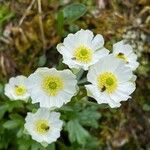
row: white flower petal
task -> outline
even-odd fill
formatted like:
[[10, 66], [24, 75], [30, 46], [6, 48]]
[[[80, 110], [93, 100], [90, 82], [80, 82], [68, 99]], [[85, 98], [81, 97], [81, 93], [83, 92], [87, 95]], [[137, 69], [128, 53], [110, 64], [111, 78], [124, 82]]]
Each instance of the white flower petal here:
[[103, 47], [104, 48], [100, 48], [102, 49], [96, 51], [95, 54], [96, 57], [100, 59], [108, 55], [110, 51], [107, 49]]
[[133, 71], [136, 70], [139, 65], [139, 63], [137, 62], [131, 62], [128, 64], [126, 65], [131, 68]]
[[97, 78], [99, 74], [99, 72], [98, 72], [96, 67], [94, 67], [98, 65], [93, 65], [95, 66], [91, 66], [89, 71], [88, 72], [87, 76], [87, 80], [93, 84], [97, 85]]
[[92, 42], [92, 40], [94, 36], [93, 32], [89, 30], [85, 30], [81, 29], [81, 30], [75, 33], [75, 38], [77, 41], [77, 43], [82, 44], [83, 44], [83, 43], [87, 45]]
[[95, 99], [97, 100], [95, 101], [99, 101], [100, 97], [100, 95], [99, 91], [96, 86], [92, 85], [85, 85], [87, 91], [87, 95]]
[[[113, 45], [113, 52], [114, 56], [118, 55], [120, 53], [124, 54], [124, 56], [127, 62], [126, 61], [126, 65], [132, 69], [133, 70], [134, 70], [138, 67], [139, 63], [137, 61], [137, 55], [134, 53], [132, 48], [131, 45], [127, 44], [126, 44], [122, 41], [119, 42]], [[123, 58], [122, 61], [124, 61]], [[117, 58], [120, 59], [122, 58]]]
[[63, 43], [66, 48], [71, 51], [76, 47], [76, 40], [74, 34], [67, 34], [69, 35], [65, 38]]
[[135, 84], [136, 83], [131, 82], [128, 82], [124, 83], [118, 85], [118, 90], [123, 93], [127, 95], [129, 95], [134, 92], [136, 87]]
[[116, 69], [114, 72], [117, 76], [118, 80], [119, 83], [128, 81], [132, 78], [133, 74], [131, 69], [130, 68], [125, 66], [124, 64], [123, 67], [121, 63]]
[[73, 50], [72, 48], [71, 50], [66, 47], [61, 43], [57, 45], [57, 49], [60, 54], [64, 55], [64, 57], [69, 58], [73, 57], [72, 56]]
[[104, 45], [104, 39], [102, 35], [98, 34], [93, 38], [92, 43], [93, 50], [97, 50], [103, 47]]
[[115, 54], [122, 53], [126, 55], [130, 55], [128, 54], [132, 53], [133, 49], [132, 48], [129, 44], [126, 44], [122, 41], [118, 42], [113, 45], [113, 51]]
[[[65, 38], [63, 43], [57, 45], [57, 49], [62, 56], [63, 54], [63, 63], [67, 64], [69, 67], [70, 68], [75, 68], [79, 69], [81, 68], [85, 70], [88, 70], [90, 66], [96, 63], [100, 59], [104, 56], [108, 54], [108, 49], [107, 51], [104, 47], [103, 49], [104, 41], [103, 37], [99, 34], [94, 37], [94, 36], [93, 32], [89, 30], [85, 30], [81, 29], [81, 30], [77, 32], [74, 34], [67, 34], [69, 35]], [[80, 48], [84, 47], [83, 48], [88, 51], [87, 56], [88, 57], [83, 56], [82, 57], [82, 53], [80, 57]], [[77, 60], [77, 57], [75, 55], [78, 51], [76, 50], [79, 50], [79, 55]], [[97, 51], [97, 50], [101, 50], [102, 51]], [[85, 61], [84, 58], [84, 57], [85, 57]]]
[[135, 82], [137, 78], [137, 76], [136, 75], [132, 75], [132, 77], [130, 81], [133, 82]]
[[87, 85], [84, 87], [86, 87], [88, 95], [89, 96], [93, 98], [97, 101], [98, 104], [109, 104], [109, 105], [111, 108], [120, 107], [121, 104], [118, 102], [116, 102], [112, 99], [110, 97], [107, 93], [103, 92], [101, 92], [97, 89], [98, 88], [92, 85]]
[[[100, 59], [97, 63], [90, 67], [90, 69], [88, 74], [89, 74], [95, 70], [95, 73], [98, 75], [103, 72], [108, 71], [106, 72], [110, 71], [108, 72], [114, 72], [116, 69], [120, 64], [120, 63], [124, 63], [123, 62], [117, 59], [112, 55], [107, 55], [109, 56], [106, 56]], [[90, 79], [89, 80], [90, 82]]]
[[[31, 135], [32, 139], [36, 140], [36, 141], [41, 143], [42, 142], [47, 142], [49, 144], [56, 141], [60, 136], [60, 132], [62, 128], [63, 122], [59, 119], [60, 117], [60, 113], [54, 112], [50, 112], [49, 109], [45, 108], [39, 108], [37, 112], [33, 114], [34, 113], [28, 113], [25, 119], [25, 128], [28, 132]], [[43, 133], [42, 134], [39, 128], [41, 128], [43, 131], [43, 128], [39, 126], [37, 131], [37, 123], [38, 121], [42, 121], [44, 124], [45, 122], [47, 126], [50, 128]], [[43, 121], [44, 120], [44, 122]]]
[[116, 103], [113, 99], [109, 99], [108, 102], [109, 106], [112, 108], [117, 108], [121, 106], [121, 104], [120, 103]]
[[112, 99], [116, 102], [125, 101], [129, 99], [130, 97], [130, 96], [122, 92], [117, 91], [114, 93], [110, 94], [111, 99]]
[[[4, 92], [6, 96], [7, 96], [12, 100], [21, 100], [26, 101], [28, 100], [30, 96], [27, 90], [26, 83], [25, 85], [27, 78], [25, 76], [21, 75], [15, 77], [13, 77], [9, 79], [9, 83], [5, 85], [5, 87]], [[21, 93], [17, 94], [16, 91], [16, 87], [22, 87], [24, 89], [23, 93]]]
[[104, 93], [101, 93], [100, 91], [96, 86], [92, 85], [85, 85], [87, 91], [87, 95], [90, 97], [94, 98], [96, 100], [98, 104], [107, 103], [106, 99], [107, 97], [108, 96]]
[[82, 67], [73, 60], [69, 58], [65, 57], [63, 57], [63, 63], [69, 66], [69, 68], [74, 68], [78, 69]]
[[[41, 107], [51, 108], [60, 107], [64, 104], [70, 101], [72, 97], [73, 97], [77, 90], [76, 88], [77, 84], [76, 76], [69, 70], [67, 69], [62, 71], [58, 71], [54, 68], [51, 69], [47, 68], [41, 68], [37, 70], [32, 74], [28, 77], [28, 83], [26, 84], [28, 88], [29, 93], [30, 93], [32, 99], [32, 103], [36, 103], [39, 102]], [[62, 83], [62, 88], [55, 94], [57, 95], [52, 95], [46, 91], [45, 90], [43, 87], [43, 81], [45, 77], [49, 77], [47, 76], [59, 77]], [[48, 82], [47, 84], [49, 84]]]
[[[135, 85], [134, 81], [136, 80], [136, 76], [134, 75], [133, 74], [130, 68], [126, 66], [126, 65], [123, 61], [119, 60], [112, 55], [110, 55], [100, 59], [100, 61], [99, 62], [90, 67], [90, 69], [87, 75], [87, 80], [92, 83], [91, 85], [87, 85], [85, 86], [87, 90], [88, 96], [93, 97], [99, 104], [104, 103], [109, 104], [111, 108], [120, 107], [120, 102], [128, 99], [131, 98], [130, 95], [135, 89]], [[112, 85], [111, 85], [105, 81], [107, 81], [107, 75], [109, 80], [109, 82], [112, 75], [113, 84], [114, 83], [116, 84]], [[103, 74], [104, 75], [106, 75], [102, 80], [98, 80], [98, 77]]]
[[66, 92], [71, 94], [76, 92], [76, 88], [77, 82], [76, 77], [70, 70], [66, 69], [62, 71], [61, 74], [63, 77], [63, 79], [66, 84], [64, 86], [64, 91], [66, 91]]
[[128, 60], [131, 61], [136, 61], [137, 59], [137, 55], [136, 54], [132, 52], [132, 54], [131, 52], [129, 56], [128, 54]]

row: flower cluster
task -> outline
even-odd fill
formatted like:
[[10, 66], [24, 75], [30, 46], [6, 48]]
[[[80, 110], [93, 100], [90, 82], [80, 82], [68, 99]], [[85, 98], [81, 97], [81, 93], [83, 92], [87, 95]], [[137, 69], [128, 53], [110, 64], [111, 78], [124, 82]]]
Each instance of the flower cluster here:
[[60, 113], [54, 111], [54, 109], [59, 108], [70, 101], [71, 101], [72, 97], [76, 95], [78, 91], [78, 82], [75, 74], [71, 71], [73, 69], [82, 70], [88, 71], [87, 78], [88, 84], [84, 85], [87, 91], [87, 95], [95, 99], [99, 105], [103, 103], [108, 104], [112, 108], [118, 107], [121, 105], [120, 101], [125, 101], [132, 97], [129, 97], [135, 89], [135, 84], [136, 76], [132, 73], [138, 66], [137, 57], [133, 50], [131, 46], [123, 41], [121, 41], [113, 45], [113, 51], [111, 55], [108, 50], [104, 47], [104, 40], [102, 35], [98, 34], [94, 36], [93, 32], [89, 30], [84, 30], [82, 29], [74, 34], [70, 34], [64, 39], [63, 43], [57, 45], [57, 49], [59, 53], [63, 56], [63, 63], [69, 66], [70, 70], [69, 69], [61, 70], [57, 70], [54, 68], [46, 68], [48, 67], [39, 68], [27, 78], [23, 76], [12, 77], [9, 82], [5, 87], [5, 93], [10, 99], [15, 100], [23, 100], [27, 101], [31, 96], [31, 103], [39, 103], [40, 108], [38, 109], [36, 113], [28, 113], [26, 119], [25, 128], [30, 135], [31, 135], [33, 139], [41, 143], [50, 143], [55, 141], [59, 138], [63, 123], [60, 119]]

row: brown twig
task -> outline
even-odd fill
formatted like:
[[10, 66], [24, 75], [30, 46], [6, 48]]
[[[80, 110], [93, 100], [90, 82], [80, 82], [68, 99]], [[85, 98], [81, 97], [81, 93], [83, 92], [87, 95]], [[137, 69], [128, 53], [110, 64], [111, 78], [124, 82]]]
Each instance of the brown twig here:
[[32, 7], [36, 0], [32, 0], [30, 4], [26, 10], [24, 14], [19, 22], [19, 25], [20, 27], [26, 17], [27, 14]]
[[41, 4], [41, 0], [38, 0], [38, 5], [39, 19], [39, 23], [41, 35], [43, 44], [43, 50], [47, 49], [46, 48], [46, 43], [44, 31], [43, 27], [42, 16], [42, 11]]
[[1, 41], [6, 44], [10, 44], [10, 41], [7, 39], [3, 37], [0, 37], [0, 41]]
[[2, 73], [5, 75], [6, 75], [6, 72], [4, 62], [4, 56], [2, 55], [0, 55], [0, 65], [2, 69]]

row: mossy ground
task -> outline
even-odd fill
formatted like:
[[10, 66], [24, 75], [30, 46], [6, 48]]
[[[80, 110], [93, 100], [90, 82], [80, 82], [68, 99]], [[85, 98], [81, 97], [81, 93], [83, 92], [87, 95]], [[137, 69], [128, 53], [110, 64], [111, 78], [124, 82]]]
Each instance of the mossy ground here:
[[[150, 20], [149, 13], [150, 11], [149, 0], [128, 0], [124, 1], [114, 0], [110, 1], [106, 0], [74, 0], [45, 0], [41, 1], [27, 0], [17, 0], [13, 1], [9, 0], [1, 0], [0, 5], [0, 87], [0, 149], [17, 149], [21, 150], [34, 149], [44, 149], [34, 141], [31, 141], [23, 135], [23, 124], [27, 111], [32, 111], [34, 106], [19, 102], [12, 102], [5, 97], [3, 91], [4, 84], [7, 82], [10, 77], [22, 74], [24, 75], [28, 75], [35, 71], [35, 69], [42, 66], [53, 67], [60, 69], [68, 68], [62, 62], [61, 56], [56, 49], [56, 45], [61, 42], [66, 35], [71, 32], [75, 32], [81, 28], [92, 30], [95, 34], [99, 33], [103, 35], [106, 41], [105, 45], [108, 49], [112, 50], [112, 44], [124, 38], [134, 46], [134, 50], [138, 55], [138, 60], [140, 65], [136, 72], [137, 78], [137, 87], [132, 96], [133, 98], [127, 102], [123, 102], [121, 107], [117, 109], [113, 109], [98, 107], [93, 104], [83, 104], [83, 101], [76, 106], [74, 106], [70, 109], [83, 113], [86, 117], [94, 112], [93, 117], [97, 120], [96, 127], [93, 127], [87, 120], [81, 119], [82, 124], [89, 132], [94, 139], [84, 146], [84, 141], [69, 141], [67, 132], [70, 128], [72, 124], [70, 122], [66, 127], [66, 131], [63, 131], [60, 139], [53, 145], [46, 149], [69, 149], [73, 150], [82, 149], [96, 149], [121, 149], [125, 150], [136, 149], [145, 149], [149, 150], [150, 146], [149, 140], [150, 138], [150, 132], [149, 128], [150, 124], [149, 116], [150, 106], [150, 80], [149, 76], [150, 72], [150, 49], [149, 51], [150, 32], [149, 28]], [[77, 9], [77, 13], [72, 7], [73, 11], [65, 7], [74, 3], [82, 3], [83, 7]], [[78, 96], [78, 101], [82, 100], [85, 95], [85, 89], [82, 88]], [[67, 122], [69, 119], [68, 110], [65, 109], [64, 118]], [[86, 137], [86, 132], [81, 128], [80, 130]], [[83, 124], [85, 120], [86, 125]], [[19, 129], [15, 127], [20, 127]], [[85, 106], [86, 108], [84, 113]]]

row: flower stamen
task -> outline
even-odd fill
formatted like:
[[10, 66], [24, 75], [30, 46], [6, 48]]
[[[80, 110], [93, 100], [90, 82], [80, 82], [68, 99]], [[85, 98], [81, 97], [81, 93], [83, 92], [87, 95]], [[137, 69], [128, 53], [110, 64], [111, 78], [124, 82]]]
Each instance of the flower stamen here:
[[75, 51], [73, 59], [74, 57], [75, 59], [76, 60], [83, 63], [89, 63], [92, 59], [92, 55], [93, 53], [91, 49], [87, 47], [83, 46], [79, 46]]
[[16, 85], [14, 91], [15, 89], [15, 93], [17, 96], [21, 96], [24, 95], [27, 91], [26, 87], [22, 85], [18, 85], [20, 86]]
[[39, 134], [43, 134], [47, 133], [50, 128], [48, 124], [48, 121], [46, 120], [39, 120], [37, 121], [35, 127], [36, 125], [36, 130]]
[[98, 87], [100, 88], [101, 92], [107, 91], [108, 93], [112, 93], [116, 90], [117, 86], [117, 79], [115, 75], [113, 73], [109, 72], [105, 72], [105, 73], [100, 74], [97, 79], [98, 81]]
[[51, 76], [45, 76], [43, 80], [42, 87], [46, 93], [47, 93], [51, 96], [56, 96], [59, 92], [59, 91], [63, 89], [64, 85], [63, 80], [62, 81], [61, 77], [57, 76], [49, 75]]

